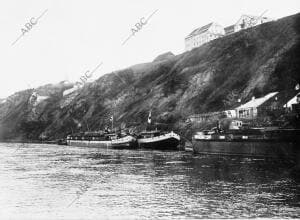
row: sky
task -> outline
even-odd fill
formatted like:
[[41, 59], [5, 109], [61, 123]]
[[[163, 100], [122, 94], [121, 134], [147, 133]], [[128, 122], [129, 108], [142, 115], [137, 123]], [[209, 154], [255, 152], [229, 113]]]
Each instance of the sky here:
[[[92, 71], [98, 66], [89, 80], [92, 81], [107, 73], [126, 68], [139, 63], [151, 62], [160, 54], [170, 51], [176, 55], [184, 52], [184, 38], [195, 29], [213, 21], [225, 26], [234, 24], [242, 14], [259, 15], [267, 9], [265, 16], [276, 19], [298, 13], [300, 8], [300, 0], [218, 0], [211, 0], [207, 1], [199, 0], [154, 0], [150, 1], [142, 0], [110, 0], [106, 1], [96, 0], [12, 0], [8, 1], [0, 0], [0, 23], [1, 27], [0, 48], [0, 98], [4, 98], [18, 91], [36, 87], [50, 83], [56, 83], [66, 80], [76, 82], [88, 71]], [[141, 22], [145, 23], [137, 29], [136, 24]], [[132, 29], [137, 30], [132, 36]], [[121, 44], [130, 36], [124, 45]], [[32, 26], [24, 26], [31, 22]]]

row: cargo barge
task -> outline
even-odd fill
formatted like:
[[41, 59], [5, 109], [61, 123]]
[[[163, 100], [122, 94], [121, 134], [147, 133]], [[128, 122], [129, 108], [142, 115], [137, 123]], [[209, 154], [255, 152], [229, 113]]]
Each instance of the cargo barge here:
[[265, 128], [249, 128], [245, 129], [234, 129], [225, 131], [221, 131], [217, 129], [200, 131], [196, 133], [192, 139], [194, 153], [205, 154], [230, 155], [263, 157], [284, 158], [292, 158], [299, 157], [300, 137], [300, 130], [298, 129]]
[[76, 134], [67, 136], [67, 145], [73, 146], [88, 147], [104, 148], [119, 149], [133, 149], [137, 147], [137, 145], [136, 138], [130, 135], [126, 134], [120, 134], [105, 132], [83, 132]]

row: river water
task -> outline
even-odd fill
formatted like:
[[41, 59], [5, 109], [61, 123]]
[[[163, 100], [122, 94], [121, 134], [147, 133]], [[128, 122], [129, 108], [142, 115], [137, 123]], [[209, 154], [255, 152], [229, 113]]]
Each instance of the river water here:
[[269, 217], [285, 218], [300, 217], [300, 182], [290, 173], [292, 165], [286, 162], [263, 159], [194, 155], [188, 152], [171, 152], [136, 150], [112, 150], [51, 145], [33, 144], [14, 144], [0, 143], [0, 219], [172, 219], [219, 218], [236, 218]]

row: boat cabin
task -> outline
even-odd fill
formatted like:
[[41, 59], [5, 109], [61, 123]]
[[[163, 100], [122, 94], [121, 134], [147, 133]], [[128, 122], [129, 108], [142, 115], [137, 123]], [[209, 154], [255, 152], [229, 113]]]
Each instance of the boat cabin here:
[[67, 140], [73, 140], [94, 141], [108, 141], [117, 139], [118, 136], [114, 133], [110, 133], [94, 132], [87, 132], [83, 133], [79, 133], [67, 136]]
[[231, 121], [231, 122], [229, 126], [229, 129], [232, 130], [237, 130], [241, 128], [242, 128], [243, 124], [243, 122], [239, 120], [235, 120]]

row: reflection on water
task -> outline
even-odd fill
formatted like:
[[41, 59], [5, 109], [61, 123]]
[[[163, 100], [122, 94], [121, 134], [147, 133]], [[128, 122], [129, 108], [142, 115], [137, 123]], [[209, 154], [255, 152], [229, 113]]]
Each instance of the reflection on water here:
[[7, 144], [1, 143], [0, 148], [0, 219], [148, 219], [182, 219], [207, 218], [292, 217], [300, 217], [300, 183], [290, 173], [291, 165], [278, 161], [249, 158], [201, 156], [183, 152], [168, 152], [137, 150], [110, 150], [90, 148], [89, 149], [65, 146], [29, 144]]

